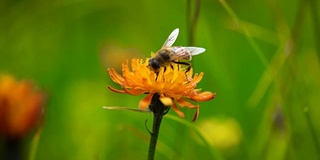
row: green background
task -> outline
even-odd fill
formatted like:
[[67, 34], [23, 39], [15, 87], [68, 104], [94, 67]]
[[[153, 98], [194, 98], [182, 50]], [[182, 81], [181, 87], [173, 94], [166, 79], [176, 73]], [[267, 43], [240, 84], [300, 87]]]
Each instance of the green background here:
[[[197, 88], [218, 93], [216, 98], [208, 102], [201, 102], [200, 115], [196, 123], [189, 125], [195, 110], [182, 109], [186, 114], [186, 124], [169, 117], [178, 117], [172, 109], [164, 119], [160, 132], [158, 148], [155, 159], [316, 159], [320, 157], [320, 107], [320, 72], [319, 59], [320, 53], [319, 10], [315, 0], [296, 0], [234, 1], [202, 0], [199, 17], [194, 32], [194, 45], [206, 48], [206, 52], [193, 58], [192, 63], [195, 73], [204, 72], [204, 76]], [[30, 79], [47, 93], [48, 99], [41, 135], [37, 145], [31, 145], [34, 131], [30, 133], [25, 141], [25, 156], [29, 157], [31, 152], [35, 153], [30, 159], [146, 159], [147, 155], [149, 136], [144, 122], [148, 118], [147, 127], [151, 128], [152, 114], [126, 111], [104, 110], [102, 106], [121, 106], [137, 108], [139, 102], [145, 95], [133, 96], [114, 93], [107, 89], [108, 85], [121, 88], [110, 79], [107, 73], [108, 66], [120, 70], [122, 62], [133, 57], [145, 59], [150, 56], [151, 51], [156, 52], [174, 28], [180, 28], [180, 34], [175, 45], [190, 45], [187, 21], [191, 19], [187, 11], [189, 1], [146, 1], [111, 1], [67, 0], [53, 1], [31, 0], [0, 1], [0, 72], [13, 75], [19, 79]], [[229, 120], [235, 121], [236, 126], [222, 130], [216, 129], [212, 135], [206, 130], [202, 131], [218, 141], [214, 134], [234, 133], [239, 142], [225, 148], [220, 146], [207, 146], [200, 141], [195, 128], [190, 126], [201, 127], [202, 122], [219, 121], [222, 125]], [[194, 12], [195, 2], [192, 1], [190, 14]], [[234, 137], [226, 137], [225, 143]]]

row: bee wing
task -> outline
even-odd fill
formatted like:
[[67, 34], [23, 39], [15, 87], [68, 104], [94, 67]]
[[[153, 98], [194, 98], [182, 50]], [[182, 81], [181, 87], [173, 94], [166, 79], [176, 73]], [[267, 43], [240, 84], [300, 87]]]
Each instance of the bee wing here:
[[191, 60], [192, 57], [191, 56], [190, 52], [183, 47], [172, 47], [172, 50], [174, 54], [173, 57], [174, 60], [180, 60], [182, 59]]
[[175, 28], [177, 29], [173, 30], [169, 36], [164, 43], [162, 47], [162, 48], [170, 46], [174, 45], [173, 44], [176, 40], [178, 36], [179, 32], [179, 28]]
[[185, 49], [190, 52], [190, 53], [192, 56], [200, 54], [206, 51], [205, 48], [197, 47], [182, 47]]

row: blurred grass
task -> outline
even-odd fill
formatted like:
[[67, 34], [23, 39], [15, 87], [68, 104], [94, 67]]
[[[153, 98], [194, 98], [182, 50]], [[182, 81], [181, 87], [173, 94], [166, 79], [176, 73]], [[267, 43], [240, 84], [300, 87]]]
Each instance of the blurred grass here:
[[[159, 49], [170, 32], [179, 26], [181, 32], [175, 45], [183, 45], [188, 43], [188, 31], [186, 15], [187, 1], [89, 1], [85, 0], [55, 1], [27, 0], [23, 1], [0, 1], [0, 72], [10, 73], [20, 78], [30, 79], [46, 90], [50, 99], [46, 109], [46, 116], [36, 152], [31, 156], [35, 159], [145, 159], [147, 155], [148, 133], [144, 125], [145, 119], [152, 120], [151, 115], [129, 112], [103, 110], [102, 105], [136, 107], [142, 96], [119, 95], [107, 90], [106, 85], [116, 86], [107, 75], [106, 67], [120, 66], [124, 59], [117, 58], [131, 53], [138, 58], [144, 58]], [[161, 127], [159, 139], [161, 145], [155, 159], [212, 159], [212, 152], [216, 151], [221, 153], [221, 159], [317, 159], [319, 155], [320, 115], [319, 102], [320, 81], [319, 68], [319, 35], [315, 26], [319, 16], [319, 11], [313, 0], [250, 1], [213, 1], [203, 0], [200, 9], [200, 13], [194, 35], [194, 45], [206, 48], [206, 53], [193, 58], [192, 62], [195, 72], [205, 72], [204, 77], [198, 87], [218, 93], [216, 99], [201, 104], [200, 116], [195, 126], [210, 118], [219, 119], [231, 118], [236, 120], [242, 130], [242, 141], [233, 147], [226, 149], [205, 146], [193, 137], [196, 130], [179, 122], [165, 119]], [[186, 120], [191, 120], [194, 112], [183, 109], [187, 116]], [[169, 111], [170, 117], [176, 116], [174, 112]]]

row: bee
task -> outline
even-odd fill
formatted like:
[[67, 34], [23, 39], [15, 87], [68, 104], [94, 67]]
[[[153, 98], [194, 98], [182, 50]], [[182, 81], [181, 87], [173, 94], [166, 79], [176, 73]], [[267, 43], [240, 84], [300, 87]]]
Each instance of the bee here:
[[172, 46], [176, 40], [180, 31], [177, 27], [169, 36], [164, 43], [161, 49], [154, 54], [155, 55], [151, 57], [148, 62], [148, 66], [155, 72], [159, 72], [160, 67], [165, 67], [170, 66], [171, 63], [174, 63], [187, 66], [186, 72], [190, 70], [191, 66], [191, 62], [179, 61], [182, 60], [190, 61], [192, 58], [192, 56], [200, 54], [206, 51], [204, 50], [206, 49], [199, 47], [190, 47], [176, 46]]

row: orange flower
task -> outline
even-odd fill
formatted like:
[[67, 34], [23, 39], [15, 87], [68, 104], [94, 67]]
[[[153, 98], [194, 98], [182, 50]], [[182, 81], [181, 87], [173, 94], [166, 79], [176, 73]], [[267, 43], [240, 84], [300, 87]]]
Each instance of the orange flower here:
[[108, 73], [113, 81], [121, 85], [122, 90], [115, 89], [109, 86], [107, 87], [111, 90], [118, 93], [126, 93], [131, 95], [148, 94], [146, 97], [141, 100], [139, 104], [139, 108], [143, 110], [147, 110], [153, 96], [156, 93], [160, 95], [160, 101], [166, 106], [171, 106], [174, 111], [181, 117], [184, 117], [184, 113], [180, 111], [175, 103], [176, 101], [181, 107], [185, 107], [197, 110], [194, 120], [197, 118], [199, 111], [199, 105], [196, 103], [195, 105], [185, 100], [185, 98], [196, 102], [208, 101], [214, 98], [215, 94], [208, 91], [204, 92], [201, 92], [201, 89], [195, 89], [196, 85], [200, 82], [203, 76], [202, 71], [200, 74], [196, 74], [192, 77], [193, 72], [191, 68], [187, 73], [185, 69], [181, 69], [181, 65], [176, 64], [172, 63], [172, 67], [161, 67], [159, 72], [157, 74], [148, 67], [149, 58], [144, 61], [141, 59], [132, 59], [131, 71], [129, 67], [128, 61], [122, 65], [122, 76], [113, 69], [108, 68]]
[[42, 114], [44, 101], [45, 101], [44, 95], [42, 93], [35, 89], [33, 85], [27, 82], [23, 81], [18, 83], [13, 77], [9, 76], [4, 76], [0, 75], [0, 133], [6, 136], [15, 137], [20, 137], [24, 135], [34, 127], [38, 124]]

